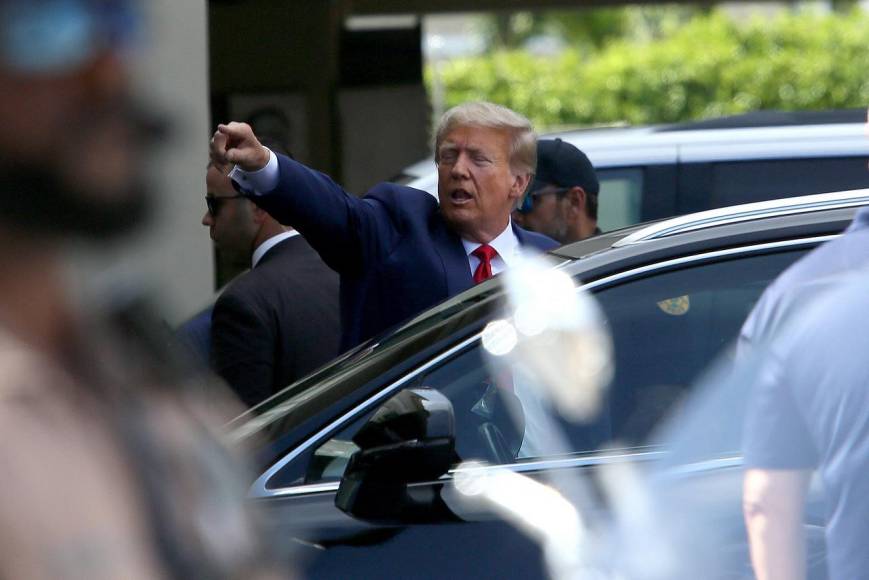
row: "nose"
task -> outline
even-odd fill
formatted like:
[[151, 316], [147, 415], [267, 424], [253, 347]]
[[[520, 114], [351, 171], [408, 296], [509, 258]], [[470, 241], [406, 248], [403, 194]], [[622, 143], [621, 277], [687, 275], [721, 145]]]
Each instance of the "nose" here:
[[211, 227], [214, 223], [213, 217], [210, 211], [206, 210], [202, 218], [201, 222], [203, 226]]
[[456, 160], [451, 167], [451, 176], [456, 179], [463, 179], [468, 177], [468, 161], [466, 155], [462, 152], [456, 159]]

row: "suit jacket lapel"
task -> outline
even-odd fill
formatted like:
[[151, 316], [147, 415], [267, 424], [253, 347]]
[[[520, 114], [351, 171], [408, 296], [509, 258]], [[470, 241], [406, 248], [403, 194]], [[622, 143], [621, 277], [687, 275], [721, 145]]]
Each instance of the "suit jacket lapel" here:
[[[546, 253], [544, 247], [538, 246], [535, 242], [530, 239], [529, 232], [520, 227], [513, 221], [512, 227], [523, 253], [539, 254]], [[556, 247], [558, 245], [553, 241], [552, 247]]]
[[436, 218], [436, 224], [433, 228], [433, 237], [436, 249], [442, 259], [446, 279], [448, 296], [453, 296], [473, 286], [468, 259], [460, 238], [447, 227], [439, 215]]
[[527, 236], [525, 235], [525, 231], [516, 224], [515, 221], [511, 221], [511, 226], [514, 233], [515, 234], [520, 246], [525, 246], [527, 243]]

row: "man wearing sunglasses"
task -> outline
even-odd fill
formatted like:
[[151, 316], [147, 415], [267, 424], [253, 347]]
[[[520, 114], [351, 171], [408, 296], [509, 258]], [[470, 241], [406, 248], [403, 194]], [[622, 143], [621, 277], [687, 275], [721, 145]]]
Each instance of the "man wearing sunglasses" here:
[[553, 140], [543, 139], [538, 141], [538, 162], [535, 178], [522, 203], [513, 214], [513, 219], [526, 229], [544, 234], [564, 244], [584, 239], [600, 233], [597, 223], [597, 212], [599, 184], [594, 168], [584, 153], [573, 145], [558, 138]]
[[118, 0], [0, 0], [0, 271], [0, 460], [3, 482], [0, 492], [0, 578], [263, 578], [271, 566], [255, 537], [242, 500], [247, 481], [218, 440], [225, 400], [211, 389], [207, 406], [196, 398], [195, 381], [165, 344], [161, 328], [140, 301], [101, 299], [84, 308], [66, 286], [66, 247], [84, 242], [105, 245], [142, 222], [150, 197], [140, 161], [153, 141], [144, 112], [133, 104], [126, 56], [137, 20], [135, 3]]
[[[207, 171], [207, 209], [201, 223], [208, 227], [211, 237], [220, 250], [247, 261], [252, 269], [231, 282], [215, 303], [211, 318], [210, 339], [210, 360], [213, 368], [232, 388], [246, 405], [254, 406], [338, 355], [339, 334], [338, 275], [324, 264], [314, 249], [293, 229], [282, 225], [265, 211], [235, 192], [228, 175], [230, 167], [211, 163]], [[277, 142], [266, 141], [271, 149], [285, 153]]]

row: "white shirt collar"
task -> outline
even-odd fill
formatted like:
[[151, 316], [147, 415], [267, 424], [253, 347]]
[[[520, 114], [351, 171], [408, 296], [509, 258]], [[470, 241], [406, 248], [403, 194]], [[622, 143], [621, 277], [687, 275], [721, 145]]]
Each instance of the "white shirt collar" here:
[[268, 239], [259, 245], [254, 251], [252, 257], [252, 268], [256, 267], [258, 263], [270, 249], [279, 243], [294, 236], [299, 235], [299, 232], [295, 230], [289, 230]]
[[[515, 261], [519, 254], [521, 249], [519, 242], [512, 227], [512, 220], [510, 220], [504, 230], [498, 236], [487, 244], [495, 249], [498, 254], [492, 261], [492, 266], [493, 274], [499, 273], [506, 269], [511, 263]], [[472, 275], [479, 263], [479, 259], [472, 255], [472, 252], [483, 244], [462, 239], [462, 243], [469, 260], [469, 264]]]

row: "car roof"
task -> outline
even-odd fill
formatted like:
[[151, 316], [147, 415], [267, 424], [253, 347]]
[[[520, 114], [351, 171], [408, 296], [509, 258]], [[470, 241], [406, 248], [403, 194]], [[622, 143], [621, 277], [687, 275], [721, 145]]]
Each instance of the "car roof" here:
[[[811, 213], [820, 211], [859, 207], [869, 204], [869, 189], [852, 190], [779, 199], [725, 207], [657, 221], [650, 224], [643, 224], [615, 231], [611, 235], [598, 241], [614, 247], [628, 246], [684, 233], [746, 222]], [[571, 258], [580, 258], [588, 253], [589, 248], [579, 242], [561, 248], [556, 252], [560, 255]], [[713, 236], [716, 232], [709, 230], [708, 235]]]
[[[839, 233], [849, 225], [858, 208], [869, 204], [869, 190], [860, 190], [860, 193], [838, 203], [799, 204], [774, 207], [764, 212], [735, 211], [728, 215], [733, 219], [702, 220], [701, 215], [709, 216], [710, 211], [683, 217], [697, 217], [696, 221], [677, 218], [646, 224], [612, 232], [608, 239], [609, 245], [603, 249], [592, 244], [583, 245], [587, 240], [557, 249], [554, 253], [565, 258], [573, 258], [565, 267], [567, 272], [585, 283], [592, 282], [616, 272], [704, 253], [737, 250], [741, 247], [767, 245], [771, 247], [797, 239], [821, 241]], [[758, 204], [747, 204], [736, 208], [746, 208]], [[788, 201], [802, 199], [791, 197]]]
[[740, 114], [697, 121], [693, 121], [660, 126], [659, 131], [684, 131], [723, 128], [770, 127], [781, 126], [862, 123], [866, 120], [866, 109], [860, 108], [814, 111], [786, 111], [770, 110], [756, 111]]

